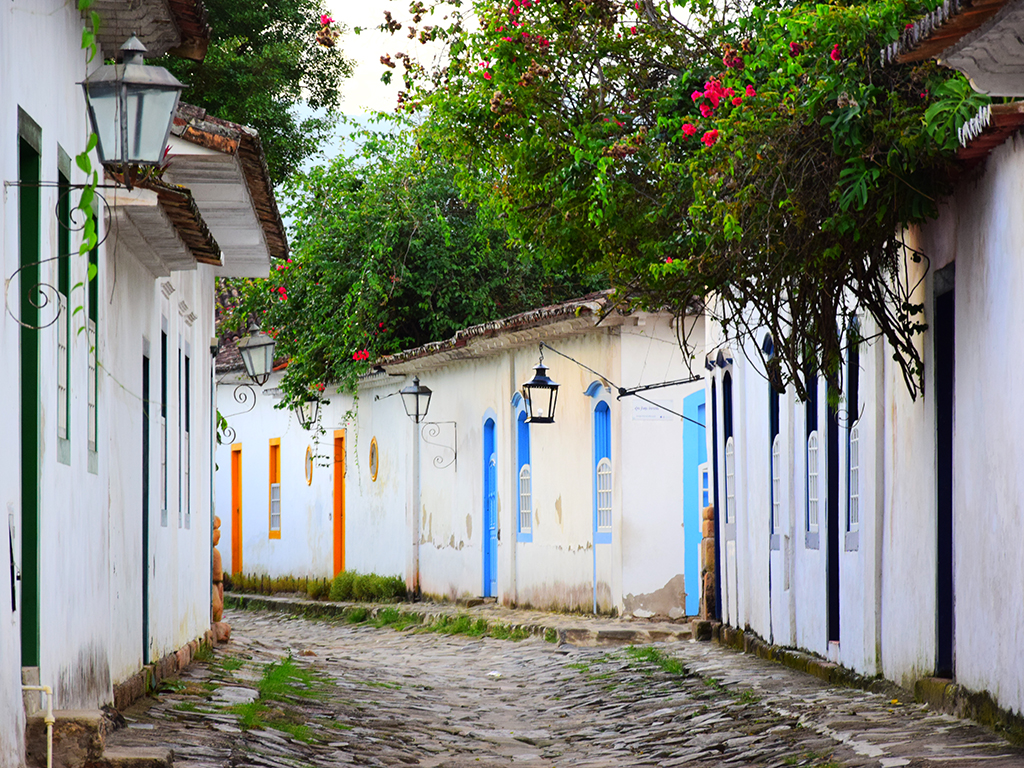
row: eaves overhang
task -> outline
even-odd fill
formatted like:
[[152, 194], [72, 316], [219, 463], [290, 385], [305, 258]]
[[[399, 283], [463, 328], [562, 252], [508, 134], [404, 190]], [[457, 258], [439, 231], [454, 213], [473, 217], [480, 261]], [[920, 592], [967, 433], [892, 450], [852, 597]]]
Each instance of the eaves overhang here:
[[101, 58], [113, 58], [123, 43], [134, 33], [147, 48], [147, 58], [170, 54], [202, 62], [209, 44], [211, 31], [202, 0], [95, 0], [83, 16], [87, 18], [90, 11], [97, 12], [101, 20], [97, 36], [102, 53]]
[[943, 65], [964, 73], [977, 91], [995, 96], [1024, 96], [1024, 0], [947, 0], [937, 9], [909, 26], [897, 41], [882, 51], [885, 62], [911, 63], [933, 58]]
[[[220, 248], [209, 231], [189, 190], [155, 179], [136, 180], [132, 192], [121, 187], [106, 195], [111, 214], [114, 241], [113, 248], [123, 243], [149, 271], [157, 277], [168, 276], [171, 272], [194, 270], [199, 263], [220, 266]], [[110, 176], [119, 183], [123, 181], [118, 175]]]
[[288, 257], [288, 246], [284, 225], [278, 209], [259, 135], [251, 128], [210, 116], [201, 108], [182, 103], [172, 125], [170, 159], [165, 178], [190, 189], [210, 229], [223, 250], [223, 277], [265, 277], [269, 274], [271, 259]]

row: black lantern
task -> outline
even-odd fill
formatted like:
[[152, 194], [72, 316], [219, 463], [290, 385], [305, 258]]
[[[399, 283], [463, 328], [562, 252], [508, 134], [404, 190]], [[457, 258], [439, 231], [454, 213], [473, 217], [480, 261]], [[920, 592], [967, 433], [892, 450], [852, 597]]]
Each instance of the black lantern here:
[[127, 166], [160, 165], [163, 161], [173, 118], [176, 111], [181, 91], [185, 86], [163, 67], [145, 65], [143, 58], [146, 47], [133, 35], [120, 49], [121, 63], [101, 66], [81, 83], [86, 95], [92, 127], [98, 138], [98, 155], [102, 164], [119, 166], [128, 184]]
[[235, 343], [240, 354], [247, 374], [254, 383], [261, 386], [269, 379], [273, 369], [274, 350], [276, 343], [274, 339], [260, 330], [254, 321], [249, 328], [249, 336], [241, 338]]
[[309, 430], [317, 421], [321, 404], [321, 400], [317, 397], [311, 395], [296, 404], [295, 409], [298, 420], [304, 430]]
[[522, 392], [525, 403], [527, 423], [554, 423], [554, 416], [559, 385], [550, 379], [547, 375], [547, 369], [543, 364], [543, 343], [540, 347], [540, 362], [534, 369], [535, 373], [534, 378], [522, 385]]
[[432, 392], [428, 387], [421, 385], [418, 377], [414, 377], [413, 384], [401, 390], [400, 392], [407, 415], [418, 425], [426, 415], [429, 405]]

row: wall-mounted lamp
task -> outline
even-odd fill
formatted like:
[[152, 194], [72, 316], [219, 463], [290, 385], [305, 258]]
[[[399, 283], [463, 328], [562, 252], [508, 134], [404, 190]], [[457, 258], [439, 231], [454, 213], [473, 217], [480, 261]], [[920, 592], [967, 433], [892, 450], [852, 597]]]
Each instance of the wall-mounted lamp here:
[[554, 417], [559, 385], [550, 379], [547, 375], [547, 369], [543, 364], [543, 344], [540, 344], [540, 361], [534, 368], [535, 373], [534, 378], [522, 385], [522, 390], [528, 423], [554, 423]]
[[269, 379], [273, 369], [274, 350], [276, 343], [274, 339], [260, 330], [254, 320], [249, 327], [249, 335], [238, 340], [235, 345], [241, 356], [246, 373], [256, 385], [261, 386]]
[[296, 404], [294, 409], [300, 425], [304, 430], [310, 430], [317, 422], [321, 405], [321, 398], [311, 395]]
[[418, 377], [414, 377], [413, 384], [404, 388], [400, 392], [407, 415], [418, 425], [426, 415], [429, 407], [432, 392], [428, 387], [421, 385]]
[[144, 61], [145, 46], [133, 34], [120, 49], [120, 63], [101, 66], [81, 83], [85, 93], [92, 128], [98, 138], [97, 150], [101, 163], [107, 166], [119, 166], [127, 187], [131, 189], [128, 166], [155, 165], [162, 164], [173, 119], [184, 84], [162, 67], [146, 65]]

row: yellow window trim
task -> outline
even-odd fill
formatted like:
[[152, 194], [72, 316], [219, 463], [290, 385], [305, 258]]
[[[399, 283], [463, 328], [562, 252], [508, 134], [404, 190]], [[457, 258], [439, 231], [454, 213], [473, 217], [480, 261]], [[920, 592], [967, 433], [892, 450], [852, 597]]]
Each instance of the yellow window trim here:
[[280, 483], [280, 450], [281, 438], [270, 438], [269, 443], [268, 508], [268, 530], [270, 539], [281, 539], [280, 520], [280, 508], [279, 511], [279, 526], [278, 530], [272, 530], [272, 487], [275, 482]]

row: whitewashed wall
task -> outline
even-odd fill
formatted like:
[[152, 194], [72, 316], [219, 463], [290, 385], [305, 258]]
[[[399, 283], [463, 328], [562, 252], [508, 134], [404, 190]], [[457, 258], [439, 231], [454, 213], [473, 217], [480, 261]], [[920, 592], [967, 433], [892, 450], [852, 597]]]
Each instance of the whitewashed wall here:
[[[423, 593], [444, 599], [483, 594], [483, 436], [485, 419], [495, 419], [499, 527], [497, 597], [508, 604], [592, 610], [595, 592], [600, 611], [639, 609], [681, 615], [683, 605], [682, 420], [634, 418], [634, 400], [619, 401], [599, 384], [597, 397], [608, 402], [611, 412], [614, 509], [612, 543], [593, 545], [593, 415], [596, 399], [585, 394], [596, 376], [548, 350], [544, 361], [561, 387], [555, 425], [531, 425], [533, 541], [518, 541], [518, 478], [515, 394], [538, 362], [535, 342], [498, 350], [484, 357], [431, 366], [430, 358], [417, 362], [419, 380], [433, 391], [428, 422], [420, 431], [420, 500], [413, 502], [412, 442], [416, 433], [397, 394], [413, 377], [378, 375], [363, 381], [346, 436], [348, 448], [345, 494], [345, 568], [411, 578], [413, 514], [419, 516], [419, 580]], [[243, 453], [243, 572], [273, 575], [332, 575], [331, 534], [332, 468], [317, 468], [312, 485], [307, 487], [301, 470], [306, 441], [292, 414], [272, 409], [273, 398], [261, 395], [253, 412], [229, 418]], [[645, 324], [592, 330], [548, 340], [560, 351], [627, 387], [688, 376], [669, 317], [650, 316]], [[282, 539], [268, 539], [268, 439], [282, 438]], [[220, 547], [227, 570], [238, 570], [231, 560], [230, 445], [219, 447], [217, 489], [223, 534]], [[353, 402], [333, 394], [322, 422], [331, 434]], [[699, 382], [653, 394], [681, 411], [682, 397], [702, 387]], [[230, 398], [234, 385], [226, 381], [218, 387], [219, 408], [226, 416], [239, 408]], [[376, 439], [380, 467], [375, 481], [369, 472], [369, 447]], [[444, 446], [454, 446], [457, 433], [457, 461]], [[261, 389], [273, 389], [275, 377]]]
[[[151, 340], [152, 397], [158, 396], [160, 315], [167, 316], [172, 339], [170, 493], [174, 510], [168, 530], [160, 530], [156, 471], [151, 489], [151, 602], [150, 653], [154, 658], [179, 647], [209, 629], [209, 585], [211, 478], [211, 379], [209, 340], [213, 332], [213, 270], [207, 267], [166, 279], [176, 289], [168, 302], [155, 279], [112, 232], [100, 250], [98, 286], [98, 449], [91, 463], [87, 454], [88, 338], [79, 328], [85, 312], [74, 313], [70, 338], [70, 462], [57, 459], [57, 324], [39, 331], [40, 680], [55, 689], [55, 708], [95, 708], [112, 701], [112, 686], [138, 670], [143, 663], [141, 530], [142, 338]], [[41, 180], [52, 183], [58, 180], [58, 145], [73, 159], [87, 137], [84, 103], [78, 83], [89, 70], [80, 47], [82, 20], [73, 3], [57, 0], [15, 1], [0, 9], [0, 68], [4, 72], [0, 100], [0, 172], [4, 181], [18, 180], [18, 107], [41, 127]], [[22, 533], [19, 326], [7, 310], [0, 317], [0, 349], [7, 373], [0, 388], [8, 408], [3, 425], [9, 437], [0, 447], [0, 490], [4, 540], [13, 525], [15, 558], [20, 567]], [[4, 561], [0, 575], [0, 766], [20, 766], [24, 725], [21, 685], [20, 611], [11, 611], [10, 566]], [[191, 521], [189, 530], [177, 528], [178, 461], [177, 350], [179, 332], [190, 345], [192, 373]], [[11, 276], [19, 266], [18, 187], [5, 187], [0, 214], [4, 278]], [[57, 190], [44, 186], [41, 195], [41, 259], [58, 256]], [[71, 284], [85, 284], [88, 270], [72, 235]], [[39, 279], [55, 286], [58, 261], [43, 263]], [[80, 286], [71, 292], [71, 310], [87, 305]], [[13, 283], [6, 308], [18, 315], [17, 283]], [[158, 461], [157, 424], [153, 419], [151, 460]], [[53, 304], [41, 311], [40, 323], [52, 319]], [[184, 321], [181, 301], [194, 316], [191, 327]], [[72, 163], [72, 182], [81, 183], [81, 175]]]

